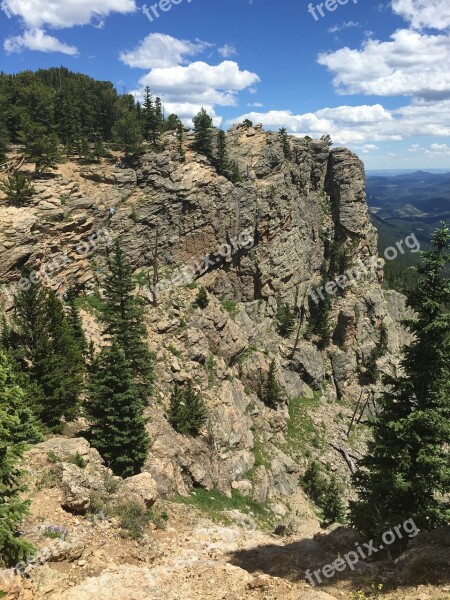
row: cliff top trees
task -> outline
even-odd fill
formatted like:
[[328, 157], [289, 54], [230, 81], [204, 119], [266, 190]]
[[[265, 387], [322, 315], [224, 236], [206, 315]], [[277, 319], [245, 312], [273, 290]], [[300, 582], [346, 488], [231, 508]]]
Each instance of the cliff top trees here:
[[211, 129], [213, 126], [212, 120], [203, 107], [198, 114], [193, 118], [195, 138], [194, 147], [196, 151], [203, 154], [209, 158], [212, 158], [212, 140]]
[[413, 518], [417, 528], [428, 530], [444, 524], [450, 519], [448, 496], [450, 488], [449, 444], [450, 436], [450, 315], [446, 309], [450, 301], [450, 281], [444, 275], [444, 269], [449, 264], [450, 230], [444, 225], [434, 233], [432, 250], [422, 253], [423, 266], [418, 268], [420, 278], [415, 288], [409, 294], [408, 303], [415, 310], [417, 317], [406, 322], [415, 337], [410, 347], [404, 349], [403, 367], [405, 374], [399, 378], [385, 380], [391, 386], [379, 401], [381, 412], [373, 421], [374, 440], [367, 455], [360, 463], [359, 469], [354, 478], [360, 500], [351, 503], [352, 522], [357, 528], [371, 535], [378, 533], [408, 518]]
[[37, 174], [42, 174], [52, 169], [55, 169], [57, 164], [61, 159], [58, 146], [60, 141], [55, 133], [46, 133], [46, 127], [29, 119], [25, 119], [19, 138], [25, 147], [25, 153], [28, 159], [35, 163], [35, 169]]

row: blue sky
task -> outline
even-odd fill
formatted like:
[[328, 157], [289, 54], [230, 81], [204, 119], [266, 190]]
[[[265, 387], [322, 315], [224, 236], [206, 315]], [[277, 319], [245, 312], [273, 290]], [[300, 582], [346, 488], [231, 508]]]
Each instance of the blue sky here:
[[[167, 112], [175, 112], [188, 121], [203, 104], [222, 128], [246, 117], [274, 130], [284, 125], [291, 134], [317, 137], [329, 131], [336, 145], [345, 145], [360, 155], [369, 169], [402, 168], [450, 168], [450, 0], [347, 0], [328, 0], [324, 2], [301, 0], [161, 0], [157, 2], [136, 0], [5, 0], [0, 13], [1, 42], [0, 69], [8, 73], [60, 65], [115, 83], [118, 90], [140, 94], [147, 83], [164, 101]], [[144, 14], [145, 5], [153, 21]]]

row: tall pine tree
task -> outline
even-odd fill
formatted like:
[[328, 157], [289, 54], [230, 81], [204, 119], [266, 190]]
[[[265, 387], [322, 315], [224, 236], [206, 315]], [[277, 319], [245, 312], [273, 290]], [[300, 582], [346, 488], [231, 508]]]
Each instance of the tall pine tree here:
[[113, 251], [108, 260], [108, 267], [109, 273], [105, 283], [105, 296], [104, 309], [102, 317], [105, 324], [104, 334], [110, 338], [117, 341], [124, 351], [131, 365], [134, 380], [143, 399], [147, 398], [150, 392], [150, 388], [153, 378], [153, 359], [145, 341], [147, 333], [143, 318], [144, 312], [142, 302], [134, 293], [135, 286], [132, 276], [131, 268], [126, 259], [119, 241], [116, 241]]
[[450, 261], [450, 231], [444, 223], [433, 235], [432, 250], [422, 253], [422, 266], [418, 268], [419, 281], [408, 297], [408, 305], [414, 309], [416, 316], [406, 323], [414, 336], [412, 344], [404, 350], [403, 368], [405, 375], [385, 380], [389, 386], [379, 402], [381, 411], [372, 423], [374, 437], [367, 456], [360, 461], [359, 469], [353, 478], [360, 500], [351, 503], [352, 522], [360, 530], [372, 535], [378, 533], [408, 518], [412, 518], [419, 529], [430, 530], [449, 522], [450, 516], [450, 470], [449, 451], [450, 429], [450, 316], [448, 309], [450, 302], [450, 280], [443, 274]]
[[209, 158], [212, 158], [212, 136], [211, 129], [213, 126], [212, 120], [203, 107], [198, 114], [193, 118], [195, 138], [194, 147], [196, 151], [203, 154]]
[[114, 340], [111, 346], [103, 348], [94, 363], [90, 377], [90, 382], [88, 392], [88, 399], [85, 405], [86, 414], [91, 422], [89, 437], [91, 444], [99, 451], [106, 463], [117, 476], [128, 477], [139, 473], [148, 453], [149, 441], [145, 426], [145, 420], [143, 416], [143, 407], [139, 392], [134, 384], [131, 366], [118, 342]]
[[16, 385], [10, 365], [4, 353], [0, 350], [0, 567], [6, 567], [11, 566], [25, 559], [34, 552], [33, 546], [18, 536], [19, 527], [28, 510], [29, 503], [20, 497], [26, 488], [23, 483], [20, 462], [27, 447], [28, 442], [33, 443], [41, 441], [41, 435], [33, 416], [24, 404], [24, 393], [20, 387]]

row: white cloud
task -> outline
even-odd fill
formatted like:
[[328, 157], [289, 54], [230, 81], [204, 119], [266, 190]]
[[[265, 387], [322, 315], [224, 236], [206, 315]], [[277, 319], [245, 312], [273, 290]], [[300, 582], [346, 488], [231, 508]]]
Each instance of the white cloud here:
[[428, 28], [432, 28], [440, 30], [444, 30], [450, 27], [450, 4], [448, 0], [392, 0], [392, 8], [394, 12], [402, 17], [410, 23], [412, 27], [417, 29]]
[[[217, 124], [221, 125], [221, 119], [214, 111], [214, 106], [236, 106], [239, 92], [246, 89], [250, 91], [251, 86], [261, 81], [256, 73], [241, 69], [235, 61], [225, 60], [216, 65], [211, 65], [206, 62], [199, 60], [185, 64], [188, 60], [214, 45], [200, 40], [191, 41], [180, 40], [164, 34], [155, 33], [147, 36], [134, 50], [120, 53], [120, 59], [129, 66], [151, 69], [139, 79], [139, 89], [133, 93], [141, 100], [145, 86], [149, 86], [154, 96], [159, 96], [165, 103], [167, 111], [174, 112], [184, 119], [189, 119], [200, 111], [202, 105]], [[227, 47], [229, 53], [231, 47]]]
[[363, 45], [361, 50], [354, 50], [347, 47], [331, 53], [321, 53], [318, 58], [318, 63], [327, 67], [334, 75], [333, 84], [339, 94], [361, 94], [386, 96], [401, 95], [410, 95], [430, 99], [441, 99], [450, 96], [450, 73], [447, 68], [450, 61], [450, 35], [445, 34], [433, 35], [426, 35], [410, 30], [401, 29], [395, 32], [389, 41], [367, 40]]
[[225, 45], [217, 49], [219, 53], [223, 58], [227, 58], [238, 55], [237, 54], [237, 52], [234, 46], [227, 44], [225, 44]]
[[137, 10], [135, 0], [65, 0], [61, 3], [61, 0], [12, 0], [11, 4], [16, 14], [22, 18], [27, 28], [34, 30], [41, 28], [46, 25], [52, 28], [66, 28], [78, 25], [88, 25], [94, 19], [97, 23], [112, 13], [128, 14]]
[[248, 106], [251, 107], [258, 108], [262, 108], [264, 106], [263, 103], [257, 102], [253, 102], [255, 103], [249, 103]]
[[186, 58], [190, 56], [194, 56], [202, 52], [206, 48], [210, 46], [208, 43], [199, 41], [192, 42], [185, 40], [179, 40], [169, 35], [158, 33], [153, 33], [144, 38], [134, 50], [120, 53], [120, 60], [130, 67], [137, 67], [146, 69], [161, 68], [165, 68], [184, 63]]
[[434, 103], [428, 103], [421, 100], [416, 100], [408, 105], [389, 111], [379, 104], [350, 107], [346, 106], [322, 109], [315, 112], [296, 115], [289, 111], [283, 110], [263, 112], [250, 112], [228, 121], [228, 125], [234, 122], [240, 122], [247, 118], [255, 122], [260, 122], [269, 129], [277, 129], [285, 126], [291, 134], [301, 136], [308, 135], [317, 138], [326, 133], [330, 134], [337, 144], [358, 146], [360, 148], [376, 142], [387, 141], [400, 141], [410, 137], [432, 136], [437, 137], [450, 137], [450, 99]]
[[344, 30], [348, 28], [360, 27], [360, 23], [353, 21], [346, 21], [348, 22], [344, 22], [340, 25], [336, 25], [332, 27], [330, 27], [327, 31], [330, 33], [336, 33]]
[[36, 29], [31, 31], [27, 31], [22, 35], [6, 38], [4, 42], [4, 49], [7, 54], [20, 52], [24, 49], [45, 52], [59, 52], [67, 55], [74, 56], [78, 54], [76, 47], [67, 45], [56, 38], [48, 35], [42, 29]]

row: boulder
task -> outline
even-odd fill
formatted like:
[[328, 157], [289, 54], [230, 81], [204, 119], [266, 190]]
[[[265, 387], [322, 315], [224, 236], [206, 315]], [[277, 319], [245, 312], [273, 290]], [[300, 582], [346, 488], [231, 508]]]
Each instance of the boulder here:
[[151, 508], [156, 501], [158, 494], [157, 489], [157, 485], [151, 474], [147, 472], [142, 473], [126, 479], [125, 480], [119, 491], [119, 497], [135, 497], [144, 502], [146, 508]]

